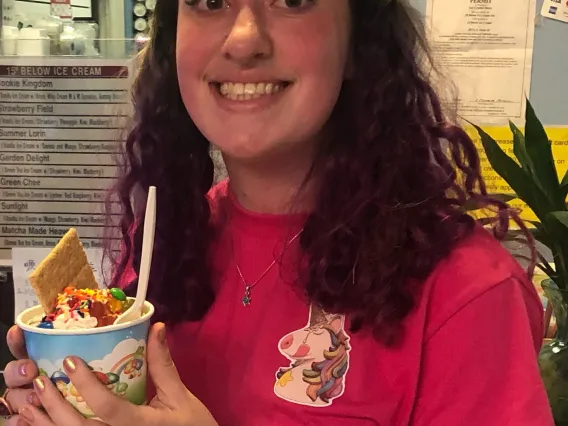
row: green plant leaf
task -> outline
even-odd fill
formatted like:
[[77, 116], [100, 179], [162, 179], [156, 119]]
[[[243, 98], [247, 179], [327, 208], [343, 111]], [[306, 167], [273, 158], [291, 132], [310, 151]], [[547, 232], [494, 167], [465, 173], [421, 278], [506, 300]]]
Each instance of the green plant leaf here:
[[528, 172], [532, 175], [534, 168], [530, 157], [527, 151], [525, 138], [523, 134], [517, 126], [511, 121], [509, 121], [509, 126], [513, 134], [513, 152], [515, 156], [518, 160], [522, 168]]
[[568, 211], [555, 211], [547, 215], [544, 225], [550, 235], [554, 235], [551, 248], [556, 268], [556, 273], [555, 282], [559, 288], [566, 289], [568, 284]]
[[558, 222], [564, 226], [564, 228], [561, 228], [561, 232], [565, 231], [568, 236], [568, 212], [562, 211], [555, 211], [550, 213], [547, 217], [547, 219], [553, 218]]
[[538, 253], [539, 263], [537, 265], [548, 277], [553, 279], [556, 275], [556, 271], [554, 269], [542, 254]]
[[560, 184], [563, 198], [565, 201], [568, 194], [568, 170], [567, 170], [563, 177], [563, 178]]
[[552, 250], [552, 240], [547, 233], [545, 228], [543, 224], [537, 221], [530, 221], [529, 219], [528, 223], [532, 224], [535, 228], [528, 228], [532, 235], [534, 239]]
[[529, 206], [541, 221], [545, 218], [547, 214], [555, 210], [552, 204], [530, 175], [523, 169], [510, 157], [504, 152], [495, 140], [477, 125], [471, 123], [476, 129], [480, 135], [481, 141], [488, 159], [492, 167], [509, 185], [519, 198]]
[[518, 197], [515, 193], [510, 194], [500, 193], [498, 194], [488, 194], [488, 198], [489, 197], [496, 200], [507, 203], [513, 200], [518, 198]]
[[535, 180], [552, 204], [558, 210], [564, 210], [565, 198], [560, 190], [560, 184], [558, 178], [556, 166], [552, 152], [551, 143], [541, 122], [538, 118], [530, 102], [527, 99], [526, 112], [525, 137], [526, 151], [531, 159]]
[[567, 186], [568, 188], [568, 169], [565, 173], [561, 182], [561, 186]]

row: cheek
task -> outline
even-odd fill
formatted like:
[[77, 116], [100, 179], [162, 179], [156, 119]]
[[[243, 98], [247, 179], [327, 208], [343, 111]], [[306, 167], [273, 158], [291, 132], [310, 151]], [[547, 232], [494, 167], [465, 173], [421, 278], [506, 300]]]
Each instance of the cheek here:
[[344, 71], [347, 55], [348, 37], [345, 31], [340, 28], [316, 24], [312, 29], [306, 24], [296, 31], [293, 37], [290, 36], [289, 32], [281, 37], [282, 52], [287, 64], [298, 70], [300, 76], [311, 76], [316, 75], [321, 78], [328, 76], [341, 79]]
[[298, 74], [301, 92], [301, 101], [315, 103], [312, 108], [321, 112], [328, 111], [334, 106], [345, 76], [345, 72], [348, 54], [348, 38], [347, 29], [340, 26], [331, 26], [327, 24], [316, 24], [311, 28], [304, 26], [294, 34], [293, 38], [286, 34], [287, 42], [282, 44], [282, 56], [287, 64]]
[[198, 60], [200, 54], [198, 45], [195, 43], [189, 43], [178, 31], [178, 35], [176, 47], [176, 65], [180, 86], [186, 85], [194, 79], [197, 74]]
[[178, 30], [176, 45], [176, 64], [179, 87], [185, 102], [190, 102], [193, 100], [186, 97], [192, 97], [192, 93], [196, 90], [198, 84], [202, 81], [205, 71], [210, 60], [213, 49], [209, 40], [209, 42], [202, 36], [200, 37], [196, 30], [190, 29]]

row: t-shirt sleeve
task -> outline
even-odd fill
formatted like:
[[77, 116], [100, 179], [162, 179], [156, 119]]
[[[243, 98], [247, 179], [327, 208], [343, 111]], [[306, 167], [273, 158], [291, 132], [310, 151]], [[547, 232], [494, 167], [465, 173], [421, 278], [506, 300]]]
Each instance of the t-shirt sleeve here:
[[537, 305], [533, 294], [516, 279], [511, 278], [495, 286], [478, 296], [456, 311], [429, 336], [425, 343], [416, 401], [411, 422], [411, 426], [440, 426], [445, 425], [478, 426], [510, 425], [519, 426], [554, 426], [547, 398], [538, 369], [537, 356], [542, 340], [542, 305]]

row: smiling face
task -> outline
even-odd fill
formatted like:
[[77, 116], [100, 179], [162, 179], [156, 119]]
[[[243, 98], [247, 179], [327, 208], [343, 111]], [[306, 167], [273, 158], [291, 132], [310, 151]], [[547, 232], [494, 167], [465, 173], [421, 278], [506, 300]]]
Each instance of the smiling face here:
[[336, 103], [344, 78], [348, 53], [350, 26], [348, 0], [179, 0], [176, 52], [177, 70], [182, 99], [192, 119], [206, 138], [230, 158], [252, 159], [313, 144], [329, 117]]

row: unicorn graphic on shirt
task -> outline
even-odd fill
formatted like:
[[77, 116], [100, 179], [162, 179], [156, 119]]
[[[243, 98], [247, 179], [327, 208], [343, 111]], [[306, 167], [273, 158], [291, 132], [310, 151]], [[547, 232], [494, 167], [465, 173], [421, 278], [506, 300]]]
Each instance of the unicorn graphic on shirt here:
[[331, 405], [334, 399], [339, 397], [344, 393], [346, 376], [349, 366], [349, 338], [344, 329], [344, 316], [327, 314], [319, 307], [312, 304], [310, 308], [309, 322], [305, 327], [292, 332], [282, 338], [278, 344], [279, 350], [290, 362], [289, 367], [280, 368], [276, 374], [276, 382], [274, 386], [274, 392], [278, 397], [293, 403], [317, 407], [323, 407]]

